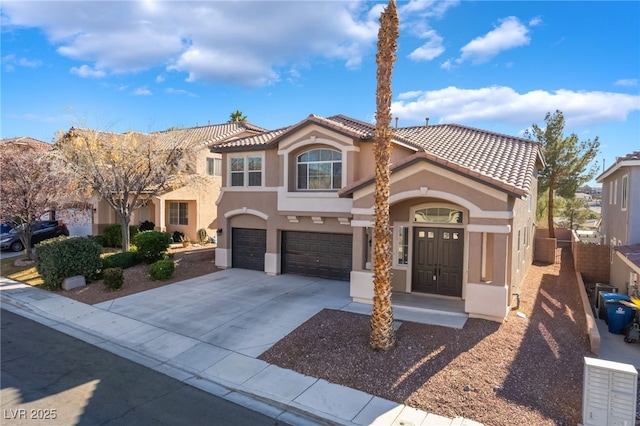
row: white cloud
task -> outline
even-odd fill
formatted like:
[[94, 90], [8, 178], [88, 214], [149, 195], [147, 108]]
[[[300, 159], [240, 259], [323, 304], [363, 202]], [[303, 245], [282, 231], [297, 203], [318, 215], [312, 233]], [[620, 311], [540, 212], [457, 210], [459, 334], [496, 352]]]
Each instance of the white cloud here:
[[71, 73], [83, 78], [101, 78], [106, 76], [106, 73], [102, 70], [92, 68], [85, 64], [79, 67], [72, 67], [70, 70]]
[[610, 92], [557, 90], [552, 92], [541, 90], [519, 93], [511, 88], [502, 86], [493, 86], [477, 89], [464, 89], [453, 87], [432, 91], [414, 91], [400, 94], [397, 101], [392, 103], [392, 113], [403, 121], [424, 122], [425, 117], [438, 118], [439, 123], [456, 123], [463, 124], [474, 121], [493, 122], [521, 126], [529, 126], [533, 123], [542, 121], [546, 113], [562, 110], [568, 126], [596, 125], [612, 121], [625, 121], [629, 113], [640, 110], [640, 96]]
[[530, 40], [528, 28], [521, 23], [516, 17], [511, 16], [501, 20], [499, 26], [485, 35], [476, 38], [461, 48], [462, 55], [455, 61], [459, 63], [470, 61], [475, 64], [484, 63], [504, 51], [529, 44]]
[[168, 88], [164, 90], [166, 94], [175, 95], [179, 95], [192, 97], [196, 97], [198, 96], [194, 93], [181, 89]]
[[341, 61], [347, 68], [359, 68], [364, 56], [375, 52], [380, 6], [357, 0], [336, 2], [243, 2], [184, 2], [180, 1], [112, 2], [75, 1], [45, 2], [4, 2], [3, 7], [3, 28], [34, 27], [42, 29], [59, 54], [91, 65], [74, 69], [80, 76], [94, 75], [98, 71], [106, 73], [128, 73], [151, 69], [158, 66], [187, 74], [188, 80], [220, 81], [242, 85], [263, 85], [281, 80], [280, 73], [315, 59]]
[[156, 83], [161, 83], [165, 81], [165, 76], [163, 75], [158, 75], [155, 80]]
[[639, 80], [634, 78], [635, 79], [621, 79], [617, 80], [614, 84], [617, 86], [619, 86], [634, 87], [638, 85]]
[[134, 95], [139, 96], [148, 96], [152, 95], [152, 92], [148, 89], [144, 87], [139, 87], [141, 88], [136, 88], [133, 92]]
[[9, 72], [14, 71], [16, 66], [23, 67], [32, 68], [36, 68], [42, 66], [42, 61], [35, 59], [29, 59], [22, 57], [17, 57], [13, 54], [9, 54], [2, 57], [2, 63], [4, 64], [5, 70]]
[[541, 17], [537, 16], [529, 20], [529, 26], [532, 27], [537, 26], [542, 24], [542, 22], [543, 22]]
[[442, 54], [446, 50], [443, 46], [443, 41], [442, 37], [438, 35], [436, 31], [432, 30], [425, 35], [428, 41], [418, 48], [413, 51], [409, 54], [409, 58], [416, 61], [425, 60], [431, 60], [437, 57]]

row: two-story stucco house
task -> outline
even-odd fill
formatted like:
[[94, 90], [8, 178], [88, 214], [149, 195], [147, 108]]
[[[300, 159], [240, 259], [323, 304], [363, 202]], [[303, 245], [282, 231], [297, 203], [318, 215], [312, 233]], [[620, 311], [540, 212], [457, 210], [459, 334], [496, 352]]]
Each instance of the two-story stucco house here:
[[640, 191], [631, 189], [640, 187], [640, 149], [618, 158], [614, 164], [597, 177], [597, 181], [602, 184], [602, 219], [601, 232], [604, 244], [608, 244], [611, 248], [610, 284], [615, 285], [620, 292], [628, 293], [630, 285], [637, 285], [640, 272]]
[[[393, 233], [393, 292], [427, 295], [464, 300], [465, 309], [471, 316], [502, 321], [507, 314], [514, 295], [532, 261], [538, 170], [543, 164], [540, 145], [533, 141], [453, 124], [396, 128], [393, 142], [390, 209]], [[222, 187], [219, 201], [217, 266], [254, 269], [271, 274], [292, 273], [349, 281], [352, 299], [371, 303], [373, 295], [371, 258], [374, 193], [374, 126], [342, 115], [327, 118], [311, 115], [293, 126], [214, 145], [212, 152], [223, 154]]]
[[[190, 168], [189, 172], [198, 174], [206, 178], [206, 188], [200, 188], [202, 181], [197, 185], [184, 185], [152, 197], [146, 205], [133, 213], [131, 224], [137, 225], [147, 220], [154, 223], [157, 230], [171, 232], [178, 231], [183, 233], [192, 241], [197, 241], [197, 230], [205, 228], [212, 237], [217, 229], [217, 208], [215, 203], [218, 197], [221, 184], [222, 166], [221, 155], [212, 153], [209, 148], [213, 144], [232, 138], [258, 134], [267, 130], [245, 122], [226, 122], [228, 123], [178, 129], [155, 133], [160, 144], [165, 133], [170, 139], [178, 139], [187, 144], [196, 144], [201, 147]], [[106, 225], [119, 223], [116, 213], [103, 199], [95, 199], [94, 203], [93, 234], [100, 234]]]

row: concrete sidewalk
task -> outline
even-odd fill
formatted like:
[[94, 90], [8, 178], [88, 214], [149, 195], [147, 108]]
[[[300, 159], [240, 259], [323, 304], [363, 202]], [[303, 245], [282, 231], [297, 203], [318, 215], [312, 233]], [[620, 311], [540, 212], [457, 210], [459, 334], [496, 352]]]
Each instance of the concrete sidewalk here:
[[[1, 307], [175, 378], [193, 386], [288, 423], [296, 425], [334, 424], [345, 425], [481, 425], [471, 420], [462, 418], [451, 419], [425, 412], [339, 385], [284, 369], [257, 359], [259, 355], [311, 317], [324, 308], [366, 311], [366, 307], [354, 305], [349, 296], [348, 283], [288, 275], [268, 276], [260, 272], [230, 269], [92, 306], [77, 302], [63, 296], [0, 277]], [[458, 328], [465, 320], [459, 316], [433, 313], [433, 322]], [[414, 316], [409, 309], [405, 315]]]

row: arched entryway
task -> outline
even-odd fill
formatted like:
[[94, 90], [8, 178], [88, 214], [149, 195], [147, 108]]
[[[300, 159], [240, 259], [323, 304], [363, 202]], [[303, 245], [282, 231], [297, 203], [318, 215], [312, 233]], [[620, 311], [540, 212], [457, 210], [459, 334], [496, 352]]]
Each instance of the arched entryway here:
[[412, 245], [410, 284], [411, 292], [426, 293], [445, 296], [462, 297], [463, 289], [464, 255], [464, 212], [454, 207], [446, 206], [431, 205], [417, 207], [411, 210], [412, 224]]

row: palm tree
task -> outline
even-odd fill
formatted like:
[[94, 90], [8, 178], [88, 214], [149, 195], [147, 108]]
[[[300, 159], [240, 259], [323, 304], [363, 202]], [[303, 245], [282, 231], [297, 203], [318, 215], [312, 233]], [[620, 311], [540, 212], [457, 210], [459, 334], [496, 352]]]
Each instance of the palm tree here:
[[378, 52], [376, 56], [377, 67], [375, 154], [374, 243], [374, 292], [370, 342], [371, 347], [376, 350], [387, 350], [395, 346], [395, 334], [393, 326], [393, 311], [391, 301], [391, 262], [392, 258], [389, 216], [390, 164], [391, 141], [393, 137], [393, 131], [390, 126], [392, 93], [391, 82], [399, 29], [399, 23], [395, 0], [390, 0], [388, 5], [381, 15], [378, 37]]
[[231, 113], [230, 114], [230, 122], [247, 122], [247, 117], [243, 115], [242, 111], [241, 111], [237, 109], [237, 110]]

